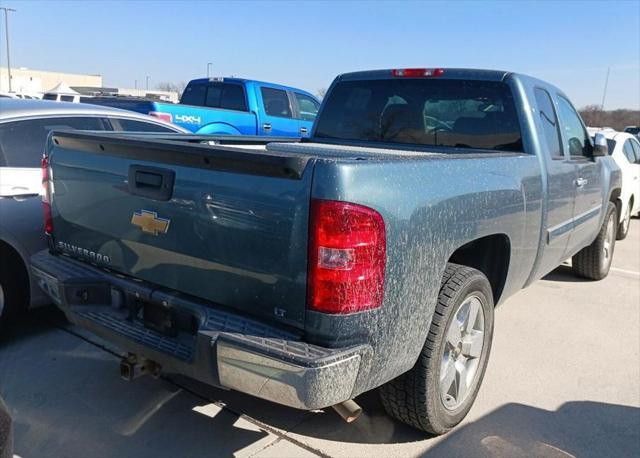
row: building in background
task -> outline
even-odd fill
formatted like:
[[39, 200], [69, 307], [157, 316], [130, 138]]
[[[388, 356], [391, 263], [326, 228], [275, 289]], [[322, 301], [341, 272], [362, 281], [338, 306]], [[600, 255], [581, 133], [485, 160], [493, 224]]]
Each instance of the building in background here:
[[[66, 83], [70, 87], [78, 86], [99, 87], [103, 86], [103, 79], [102, 75], [93, 75], [37, 70], [29, 69], [24, 67], [14, 68], [12, 67], [11, 71], [12, 83], [12, 92], [26, 94], [41, 94], [52, 89], [62, 82]], [[6, 67], [0, 67], [0, 91], [6, 92], [9, 90], [8, 77], [8, 72]]]
[[[61, 84], [85, 96], [120, 96], [139, 97], [172, 102], [178, 102], [180, 96], [177, 92], [126, 88], [104, 87], [102, 75], [95, 75], [47, 71], [30, 69], [23, 67], [15, 68], [11, 67], [12, 93], [41, 96], [48, 92], [53, 91]], [[8, 72], [6, 67], [0, 67], [0, 92], [8, 92], [9, 87], [8, 80]]]

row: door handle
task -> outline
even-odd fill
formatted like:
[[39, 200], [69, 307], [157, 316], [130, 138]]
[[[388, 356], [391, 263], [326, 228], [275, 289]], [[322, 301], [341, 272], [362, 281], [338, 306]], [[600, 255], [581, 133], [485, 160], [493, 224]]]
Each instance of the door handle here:
[[129, 166], [128, 175], [128, 191], [130, 194], [144, 197], [160, 201], [167, 201], [171, 199], [175, 180], [175, 173], [173, 170], [149, 166], [145, 166], [134, 164]]
[[300, 133], [302, 134], [306, 134], [308, 131], [309, 130], [305, 127], [301, 127], [300, 129]]
[[269, 123], [263, 123], [262, 127], [264, 131], [270, 131], [272, 128], [271, 124]]
[[575, 185], [579, 188], [583, 188], [587, 183], [588, 185], [588, 180], [584, 178], [580, 177], [575, 180]]

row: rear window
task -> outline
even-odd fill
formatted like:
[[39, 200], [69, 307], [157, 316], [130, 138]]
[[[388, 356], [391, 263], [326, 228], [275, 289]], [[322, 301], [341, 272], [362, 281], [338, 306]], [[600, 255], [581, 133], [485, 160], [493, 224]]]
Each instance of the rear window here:
[[40, 161], [45, 149], [48, 134], [51, 130], [58, 129], [101, 130], [107, 130], [103, 120], [97, 117], [69, 117], [65, 118], [49, 118], [0, 123], [0, 166], [40, 168]]
[[223, 83], [195, 83], [190, 85], [185, 89], [180, 102], [184, 104], [239, 111], [248, 111], [244, 88], [241, 84]]
[[194, 84], [189, 84], [184, 91], [181, 98], [180, 103], [190, 105], [203, 106], [205, 102], [206, 93], [207, 89], [207, 84], [201, 83]]
[[523, 152], [522, 140], [513, 98], [510, 88], [501, 82], [431, 79], [387, 79], [363, 81], [343, 82], [335, 86], [327, 100], [321, 117], [317, 119], [316, 137], [330, 139], [429, 146], [437, 146]]

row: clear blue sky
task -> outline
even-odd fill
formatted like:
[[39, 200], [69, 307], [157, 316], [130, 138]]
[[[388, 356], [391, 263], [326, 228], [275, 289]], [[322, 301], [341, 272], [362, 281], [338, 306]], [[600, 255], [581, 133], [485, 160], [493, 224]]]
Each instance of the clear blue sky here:
[[[405, 2], [231, 2], [227, 3], [172, 1], [85, 2], [0, 0], [2, 6], [17, 8], [10, 21], [12, 64], [31, 68], [83, 73], [102, 74], [106, 85], [133, 87], [135, 78], [142, 86], [146, 75], [150, 75], [152, 87], [160, 81], [179, 82], [206, 75], [206, 62], [214, 62], [214, 75], [232, 75], [290, 84], [315, 92], [319, 88], [328, 86], [335, 75], [354, 70], [419, 66], [454, 66], [504, 69], [528, 73], [556, 84], [568, 93], [578, 106], [601, 102], [607, 67], [612, 67], [605, 108], [640, 108], [640, 1], [598, 2]], [[4, 26], [2, 22], [0, 57], [5, 66]]]

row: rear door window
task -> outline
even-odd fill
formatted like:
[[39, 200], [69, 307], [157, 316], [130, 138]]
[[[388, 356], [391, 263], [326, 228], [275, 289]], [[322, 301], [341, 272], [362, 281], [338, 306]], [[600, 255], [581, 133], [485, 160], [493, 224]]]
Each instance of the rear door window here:
[[294, 93], [298, 104], [299, 111], [299, 115], [300, 119], [308, 121], [314, 121], [317, 115], [319, 107], [319, 103], [312, 98], [306, 95], [298, 93]]
[[636, 164], [640, 164], [640, 143], [634, 140], [629, 140], [631, 143], [634, 150], [635, 155], [636, 159]]
[[543, 132], [548, 150], [552, 158], [565, 158], [561, 147], [561, 139], [557, 116], [552, 101], [548, 92], [540, 88], [535, 88], [535, 96], [541, 123], [543, 128]]
[[292, 112], [288, 96], [286, 91], [266, 87], [262, 87], [261, 90], [265, 111], [267, 115], [288, 118], [292, 118]]
[[623, 151], [629, 163], [636, 163], [636, 158], [635, 154], [631, 140], [627, 140], [624, 144]]
[[522, 136], [511, 90], [506, 83], [493, 81], [452, 80], [431, 78], [425, 79], [418, 78], [404, 79], [387, 79], [339, 82], [333, 89], [323, 108], [323, 116], [318, 119], [315, 134], [317, 138], [353, 141], [432, 146], [519, 152], [523, 151]]
[[59, 118], [47, 118], [0, 123], [0, 166], [36, 168], [40, 166], [40, 161], [45, 150], [47, 137], [51, 130], [71, 129], [86, 130], [108, 130], [109, 128], [102, 119], [95, 117], [63, 117]]
[[109, 118], [114, 130], [117, 131], [140, 132], [151, 132], [174, 133], [177, 131], [172, 128], [153, 123], [141, 121], [142, 120], [135, 120], [119, 118]]

